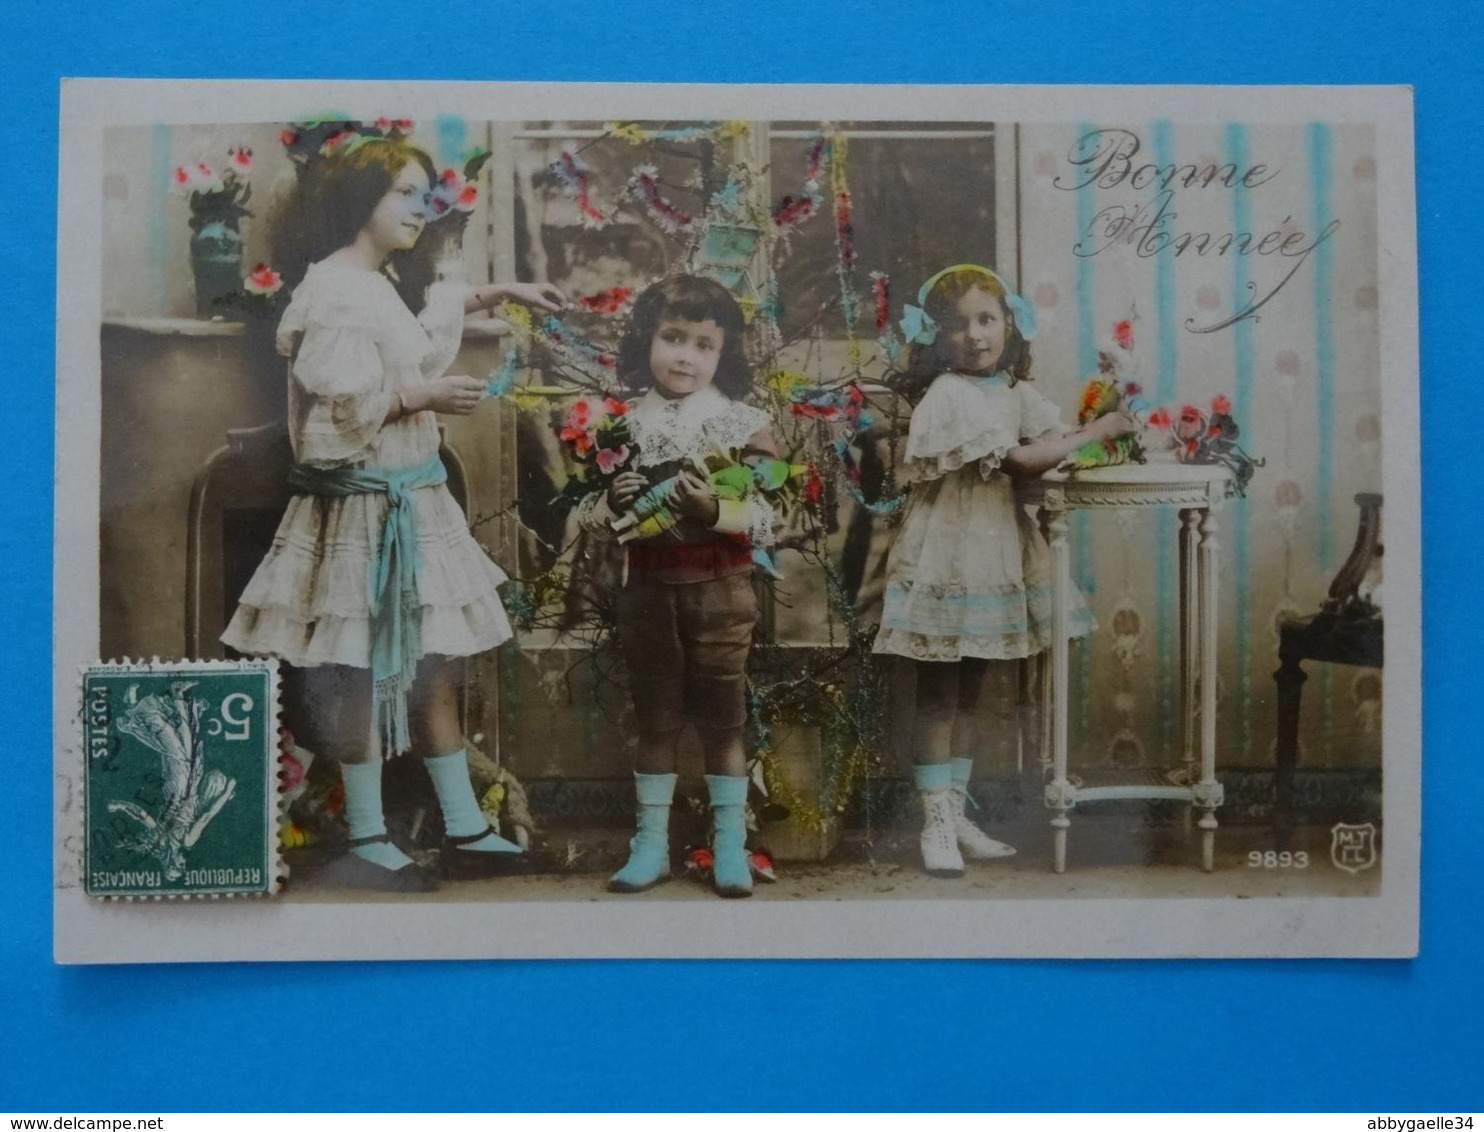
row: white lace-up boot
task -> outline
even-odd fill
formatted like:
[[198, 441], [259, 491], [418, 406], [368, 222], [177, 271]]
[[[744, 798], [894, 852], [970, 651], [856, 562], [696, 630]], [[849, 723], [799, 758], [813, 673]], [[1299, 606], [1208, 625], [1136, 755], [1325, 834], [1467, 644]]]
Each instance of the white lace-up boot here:
[[924, 866], [929, 875], [942, 878], [962, 877], [964, 870], [964, 861], [958, 846], [953, 815], [954, 803], [950, 765], [944, 764], [919, 764], [914, 767], [914, 779], [922, 802], [924, 822], [920, 843]]
[[951, 788], [952, 822], [957, 844], [964, 858], [971, 861], [986, 861], [1010, 857], [1016, 854], [1016, 848], [988, 836], [967, 816], [968, 784], [972, 768], [972, 759], [956, 758], [950, 761], [952, 784]]

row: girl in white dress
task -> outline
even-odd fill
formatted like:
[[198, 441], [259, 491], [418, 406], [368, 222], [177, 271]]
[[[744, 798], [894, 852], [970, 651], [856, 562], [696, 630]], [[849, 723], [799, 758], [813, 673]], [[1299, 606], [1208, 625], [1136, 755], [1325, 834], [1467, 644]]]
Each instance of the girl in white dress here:
[[[1042, 475], [1083, 442], [1132, 432], [1134, 421], [1120, 412], [1070, 432], [1054, 405], [1031, 387], [1029, 340], [1035, 335], [1032, 311], [993, 271], [980, 265], [955, 265], [926, 281], [900, 324], [911, 345], [908, 377], [929, 384], [912, 417], [901, 472], [912, 488], [902, 525], [889, 553], [882, 622], [873, 649], [918, 661], [913, 750], [914, 776], [925, 814], [921, 845], [925, 868], [932, 876], [961, 877], [965, 858], [985, 860], [1011, 856], [1015, 849], [986, 836], [966, 815], [972, 717], [989, 660], [1024, 658], [1051, 645], [1051, 575], [1048, 549], [1034, 521], [1015, 500], [1013, 478]], [[1087, 604], [1072, 590], [1071, 636], [1083, 636], [1092, 630]]]
[[350, 851], [331, 868], [341, 883], [400, 891], [426, 891], [436, 884], [387, 834], [381, 799], [382, 759], [414, 748], [423, 756], [443, 811], [445, 836], [439, 863], [447, 874], [484, 875], [507, 872], [523, 860], [519, 848], [491, 831], [472, 792], [457, 707], [458, 658], [492, 649], [513, 635], [496, 590], [506, 577], [473, 540], [440, 461], [437, 413], [469, 415], [485, 396], [483, 381], [446, 373], [460, 347], [464, 315], [509, 298], [554, 311], [565, 299], [551, 286], [501, 285], [474, 287], [434, 281], [429, 251], [418, 252], [437, 174], [428, 155], [403, 141], [361, 136], [304, 173], [283, 219], [304, 272], [279, 325], [277, 345], [290, 363], [288, 421], [295, 463], [289, 479], [295, 490], [269, 552], [250, 581], [221, 640], [243, 654], [278, 657], [285, 662], [285, 719], [298, 742], [341, 763]]

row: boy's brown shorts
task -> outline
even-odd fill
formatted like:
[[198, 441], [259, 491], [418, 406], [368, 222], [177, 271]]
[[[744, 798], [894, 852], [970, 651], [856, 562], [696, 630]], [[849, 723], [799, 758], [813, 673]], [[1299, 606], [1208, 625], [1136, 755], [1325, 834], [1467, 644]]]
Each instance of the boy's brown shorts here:
[[619, 595], [617, 610], [618, 629], [639, 728], [647, 732], [669, 732], [691, 722], [700, 727], [718, 729], [742, 726], [746, 721], [745, 672], [758, 610], [751, 569], [710, 580], [678, 584], [633, 581]]

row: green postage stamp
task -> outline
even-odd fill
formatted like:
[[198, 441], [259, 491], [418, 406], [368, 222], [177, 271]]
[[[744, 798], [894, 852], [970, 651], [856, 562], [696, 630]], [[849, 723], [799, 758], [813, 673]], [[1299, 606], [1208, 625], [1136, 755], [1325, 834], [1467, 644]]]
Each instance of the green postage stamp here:
[[201, 662], [104, 663], [87, 666], [82, 677], [81, 735], [85, 754], [84, 886], [90, 896], [150, 898], [273, 894], [279, 888], [277, 756], [278, 669], [276, 660]]

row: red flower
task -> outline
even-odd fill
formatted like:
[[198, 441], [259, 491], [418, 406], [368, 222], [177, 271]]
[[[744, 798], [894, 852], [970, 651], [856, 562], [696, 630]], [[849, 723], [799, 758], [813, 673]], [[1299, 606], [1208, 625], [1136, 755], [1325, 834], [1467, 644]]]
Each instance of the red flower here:
[[1185, 405], [1179, 411], [1175, 429], [1176, 435], [1182, 440], [1190, 440], [1204, 430], [1206, 424], [1203, 412], [1191, 405]]
[[597, 313], [614, 314], [624, 310], [632, 301], [634, 292], [632, 287], [611, 287], [579, 298], [579, 302], [584, 309]]
[[279, 135], [279, 139], [282, 145], [287, 148], [291, 147], [296, 144], [299, 139], [299, 133], [291, 128], [284, 128]]
[[569, 409], [564, 425], [559, 432], [559, 438], [564, 442], [571, 444], [579, 454], [584, 454], [595, 446], [595, 440], [588, 430], [593, 422], [593, 407], [587, 400], [577, 400]]
[[1199, 450], [1199, 441], [1192, 439], [1185, 443], [1183, 450], [1187, 456], [1195, 456]]
[[1142, 392], [1142, 388], [1138, 383], [1132, 382], [1127, 382], [1124, 387], [1124, 395], [1128, 397], [1138, 397]]
[[609, 415], [619, 417], [626, 415], [628, 408], [628, 404], [624, 401], [620, 399], [612, 397], [605, 397], [603, 404]]
[[1221, 435], [1222, 429], [1220, 425], [1216, 424], [1211, 424], [1207, 430], [1207, 435], [1211, 437], [1217, 437]]
[[244, 282], [244, 289], [253, 295], [271, 296], [283, 286], [283, 280], [279, 274], [265, 264], [259, 263], [247, 277]]
[[1231, 410], [1231, 404], [1228, 398], [1223, 395], [1217, 395], [1212, 402], [1212, 406], [1213, 412], [1223, 415], [1229, 414]]
[[252, 166], [252, 150], [246, 148], [228, 149], [232, 169], [238, 173], [244, 175], [250, 173]]
[[773, 858], [770, 850], [763, 846], [759, 846], [749, 853], [749, 864], [752, 871], [759, 879], [769, 882], [777, 881]]
[[321, 146], [321, 154], [330, 154], [354, 136], [354, 131], [348, 130], [343, 130], [327, 138]]
[[709, 872], [714, 867], [714, 856], [709, 847], [701, 846], [693, 849], [686, 855], [685, 868], [689, 871]]
[[1131, 350], [1133, 346], [1133, 328], [1131, 320], [1124, 319], [1115, 323], [1113, 327], [1113, 334], [1118, 345], [1125, 350]]
[[1150, 427], [1161, 429], [1168, 428], [1172, 422], [1168, 411], [1165, 408], [1161, 407], [1151, 411], [1148, 420]]

